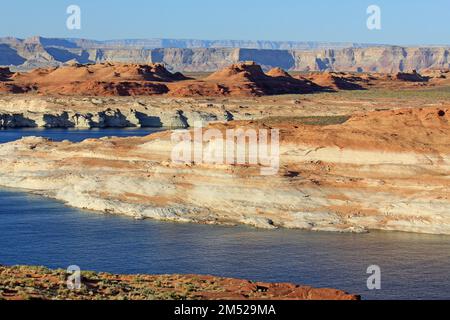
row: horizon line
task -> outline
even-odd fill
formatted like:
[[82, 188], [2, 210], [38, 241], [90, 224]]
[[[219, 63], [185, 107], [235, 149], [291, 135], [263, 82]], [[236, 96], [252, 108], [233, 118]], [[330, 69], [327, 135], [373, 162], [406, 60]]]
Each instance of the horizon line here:
[[[247, 42], [260, 42], [283, 43], [306, 43], [329, 44], [348, 44], [363, 45], [369, 47], [373, 46], [398, 47], [450, 47], [450, 44], [409, 44], [401, 45], [403, 44], [381, 43], [349, 41], [334, 41], [312, 40], [286, 40], [242, 39], [212, 39], [190, 38], [151, 37], [149, 38], [112, 38], [99, 40], [94, 38], [84, 37], [60, 37], [36, 35], [25, 37], [20, 37], [9, 35], [0, 36], [0, 38], [11, 38], [23, 41], [37, 37], [47, 39], [83, 40], [86, 40], [100, 42], [123, 41], [161, 40], [190, 41], [196, 41], [217, 42], [224, 41]], [[284, 50], [282, 49], [272, 49], [275, 50]]]

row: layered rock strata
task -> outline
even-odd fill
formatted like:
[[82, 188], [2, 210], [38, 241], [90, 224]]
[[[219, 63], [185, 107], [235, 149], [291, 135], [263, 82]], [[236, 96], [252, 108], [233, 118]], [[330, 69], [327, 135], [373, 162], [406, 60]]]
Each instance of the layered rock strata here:
[[[232, 224], [241, 223], [264, 228], [280, 227], [327, 231], [362, 232], [373, 229], [439, 234], [450, 234], [450, 182], [448, 174], [450, 169], [449, 108], [430, 107], [421, 109], [406, 109], [374, 112], [352, 116], [349, 120], [334, 124], [324, 121], [318, 125], [306, 125], [295, 118], [280, 120], [241, 121], [211, 125], [222, 133], [228, 129], [279, 129], [280, 145], [279, 169], [275, 175], [265, 176], [260, 174], [262, 165], [210, 163], [196, 160], [184, 163], [173, 163], [173, 152], [176, 142], [172, 141], [172, 132], [163, 132], [140, 138], [105, 138], [97, 140], [88, 139], [80, 143], [52, 142], [42, 138], [28, 138], [0, 146], [0, 185], [25, 189], [63, 201], [71, 206], [107, 213], [126, 215], [137, 218], [150, 218], [173, 221], [212, 224]], [[211, 138], [202, 144], [205, 148], [216, 142]]]
[[385, 72], [389, 73], [428, 69], [428, 68], [439, 69], [449, 68], [449, 48], [444, 46], [440, 47], [409, 47], [355, 44], [311, 43], [304, 43], [284, 42], [286, 43], [239, 41], [214, 41], [140, 40], [135, 41], [131, 40], [102, 42], [82, 39], [52, 39], [36, 37], [30, 39], [0, 38], [0, 65], [13, 65], [27, 70], [39, 67], [54, 67], [69, 62], [87, 63], [120, 62], [145, 64], [150, 63], [164, 63], [172, 70], [183, 71], [206, 72], [216, 71], [230, 64], [252, 59], [267, 69], [278, 67], [292, 71], [346, 71]]

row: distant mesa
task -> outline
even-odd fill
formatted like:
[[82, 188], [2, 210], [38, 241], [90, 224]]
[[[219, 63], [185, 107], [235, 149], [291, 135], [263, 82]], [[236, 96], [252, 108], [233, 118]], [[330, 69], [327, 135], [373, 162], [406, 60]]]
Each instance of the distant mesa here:
[[131, 39], [104, 41], [68, 38], [47, 38], [37, 36], [27, 39], [20, 39], [9, 37], [0, 38], [0, 66], [12, 66], [14, 71], [26, 71], [38, 68], [56, 67], [75, 61], [79, 63], [136, 63], [143, 64], [164, 62], [169, 70], [185, 72], [214, 72], [223, 68], [230, 64], [248, 60], [255, 61], [266, 70], [277, 67], [283, 68], [289, 72], [331, 71], [348, 72], [369, 72], [392, 73], [409, 71], [415, 69], [421, 72], [426, 69], [448, 69], [450, 65], [450, 50], [449, 46], [411, 47], [403, 47], [388, 45], [345, 43], [295, 42], [213, 40]]

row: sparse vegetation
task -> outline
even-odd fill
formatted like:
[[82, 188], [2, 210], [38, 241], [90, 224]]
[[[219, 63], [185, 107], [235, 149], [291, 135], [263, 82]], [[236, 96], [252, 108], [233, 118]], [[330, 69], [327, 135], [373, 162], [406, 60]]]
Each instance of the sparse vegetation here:
[[259, 120], [267, 125], [272, 126], [281, 123], [285, 124], [300, 125], [313, 125], [322, 126], [340, 124], [344, 123], [351, 117], [347, 116], [298, 116], [294, 117], [284, 116], [280, 116], [276, 117], [270, 117]]
[[291, 289], [294, 298], [305, 299], [313, 299], [311, 292], [316, 294], [315, 298], [354, 299], [358, 297], [333, 290], [323, 289], [315, 289], [284, 284], [274, 285], [270, 291], [271, 284], [262, 284], [269, 289], [263, 292], [257, 289], [262, 286], [250, 281], [197, 275], [117, 275], [87, 271], [82, 272], [81, 286], [80, 290], [71, 290], [67, 288], [66, 281], [68, 276], [64, 270], [53, 270], [42, 267], [34, 267], [22, 266], [8, 267], [0, 266], [0, 300], [11, 299], [30, 300], [34, 299], [45, 300], [183, 300], [229, 298], [246, 298], [267, 299], [283, 297]]
[[391, 88], [387, 89], [381, 88], [373, 88], [369, 90], [344, 90], [336, 92], [324, 93], [315, 93], [308, 96], [313, 97], [320, 99], [321, 97], [325, 98], [329, 98], [333, 97], [341, 99], [412, 99], [435, 99], [439, 100], [450, 99], [450, 86], [443, 86], [441, 87], [432, 87], [409, 89], [396, 90]]

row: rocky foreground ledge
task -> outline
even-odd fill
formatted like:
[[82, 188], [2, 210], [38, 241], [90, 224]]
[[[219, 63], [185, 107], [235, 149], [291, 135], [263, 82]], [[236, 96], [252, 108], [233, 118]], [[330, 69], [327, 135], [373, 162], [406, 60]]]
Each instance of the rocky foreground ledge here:
[[[140, 219], [147, 218], [171, 221], [210, 224], [245, 224], [263, 228], [294, 228], [319, 231], [360, 232], [376, 229], [438, 234], [450, 234], [450, 108], [422, 108], [372, 112], [352, 116], [348, 119], [317, 118], [315, 125], [305, 124], [303, 118], [273, 118], [251, 121], [237, 121], [209, 126], [221, 131], [231, 128], [276, 128], [280, 130], [280, 166], [276, 175], [264, 176], [260, 174], [261, 165], [206, 164], [193, 161], [187, 164], [172, 163], [171, 155], [175, 145], [172, 141], [170, 130], [145, 137], [89, 139], [79, 143], [49, 141], [43, 138], [27, 138], [0, 146], [0, 185], [28, 190], [62, 201], [71, 206], [111, 214], [120, 214]], [[208, 146], [212, 141], [204, 141], [203, 145]]]
[[42, 267], [34, 267], [22, 266], [8, 267], [0, 266], [0, 300], [26, 300], [30, 299], [53, 300], [188, 300], [273, 300], [281, 299], [287, 300], [360, 300], [359, 296], [332, 289], [318, 289], [286, 283], [276, 283], [254, 282], [245, 280], [199, 275], [117, 275], [105, 273], [81, 272], [81, 280], [82, 284], [80, 290], [69, 290], [66, 283], [67, 275], [64, 270], [52, 270]]

